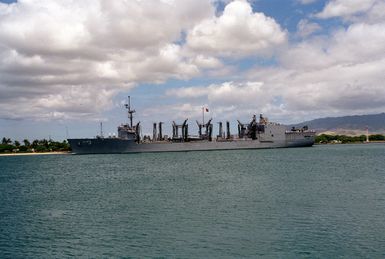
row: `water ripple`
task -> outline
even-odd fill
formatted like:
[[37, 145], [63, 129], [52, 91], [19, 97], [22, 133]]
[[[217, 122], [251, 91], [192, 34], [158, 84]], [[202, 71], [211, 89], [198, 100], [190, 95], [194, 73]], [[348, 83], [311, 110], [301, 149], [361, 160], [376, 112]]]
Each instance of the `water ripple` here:
[[167, 258], [171, 257], [192, 258], [287, 257], [291, 258], [312, 257], [332, 258], [341, 257], [357, 257], [380, 258], [385, 256], [384, 236], [385, 194], [385, 145], [334, 145], [309, 148], [238, 151], [113, 155], [0, 157], [1, 170], [0, 177], [0, 258], [29, 257], [146, 257]]

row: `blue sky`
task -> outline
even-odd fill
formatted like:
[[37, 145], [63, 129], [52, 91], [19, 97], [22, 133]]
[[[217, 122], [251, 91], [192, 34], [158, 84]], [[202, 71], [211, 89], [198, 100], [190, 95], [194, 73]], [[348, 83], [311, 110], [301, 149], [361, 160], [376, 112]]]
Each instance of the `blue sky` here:
[[137, 111], [136, 118], [142, 122], [144, 134], [150, 133], [152, 122], [164, 121], [167, 128], [173, 120], [178, 121], [189, 118], [192, 127], [196, 119], [201, 121], [201, 106], [210, 107], [208, 117], [213, 117], [215, 121], [248, 121], [253, 114], [263, 113], [274, 121], [288, 124], [321, 117], [384, 112], [385, 105], [384, 73], [385, 67], [385, 0], [263, 0], [245, 1], [183, 0], [135, 1], [53, 1], [44, 0], [35, 2], [25, 1], [0, 1], [0, 135], [17, 139], [83, 137], [95, 136], [99, 129], [99, 121], [103, 122], [105, 132], [115, 133], [117, 124], [127, 121], [123, 106], [128, 94], [132, 96], [132, 102]]

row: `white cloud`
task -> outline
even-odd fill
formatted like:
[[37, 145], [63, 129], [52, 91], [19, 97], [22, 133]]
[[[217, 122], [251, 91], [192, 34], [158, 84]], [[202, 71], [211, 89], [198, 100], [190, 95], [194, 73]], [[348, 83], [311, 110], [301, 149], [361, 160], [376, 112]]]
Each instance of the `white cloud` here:
[[[273, 49], [286, 41], [286, 34], [274, 20], [261, 13], [253, 13], [250, 4], [245, 1], [221, 1], [227, 5], [222, 15], [216, 18], [215, 6], [218, 1], [206, 0], [186, 0], [122, 1], [90, 0], [80, 1], [70, 0], [58, 1], [40, 0], [36, 1], [20, 0], [14, 4], [0, 4], [0, 118], [51, 118], [53, 113], [55, 118], [81, 118], [85, 116], [98, 117], [100, 112], [111, 107], [111, 98], [120, 91], [126, 91], [143, 82], [160, 83], [172, 78], [187, 80], [202, 73], [209, 76], [221, 76], [234, 70], [234, 65], [224, 65], [219, 56], [231, 54], [241, 55], [252, 54], [266, 55]], [[214, 34], [200, 35], [205, 30], [214, 30]], [[216, 46], [207, 47], [206, 42], [219, 42]], [[96, 99], [99, 105], [97, 110], [92, 104]]]
[[382, 0], [362, 0], [358, 1], [354, 0], [332, 0], [327, 3], [323, 10], [315, 16], [319, 18], [326, 19], [336, 17], [341, 17], [347, 21], [359, 22], [357, 21], [373, 22], [384, 21], [385, 2]]
[[383, 58], [385, 51], [385, 23], [374, 24], [356, 23], [343, 30], [341, 30], [334, 34], [333, 40], [333, 44], [330, 48], [330, 54], [335, 56], [336, 59], [346, 62], [362, 63]]
[[[28, 89], [13, 89], [10, 91], [4, 91], [6, 95], [0, 97], [0, 108], [2, 117], [8, 119], [17, 119], [48, 120], [62, 120], [66, 119], [87, 120], [101, 120], [100, 112], [105, 109], [112, 107], [112, 98], [116, 93], [115, 89], [102, 89], [98, 91], [93, 91], [94, 86], [87, 85], [80, 86], [64, 87], [62, 86], [50, 87], [49, 92], [34, 88]], [[3, 92], [4, 87], [0, 86], [0, 92]]]
[[300, 114], [305, 110], [308, 116], [324, 116], [349, 114], [382, 112], [385, 107], [385, 89], [383, 85], [385, 78], [383, 71], [385, 71], [385, 28], [384, 24], [373, 24], [355, 23], [344, 29], [339, 30], [328, 37], [308, 39], [292, 46], [280, 58], [280, 66], [272, 69], [258, 68], [249, 72], [249, 76], [263, 82], [275, 94], [279, 93], [287, 110], [294, 114]]
[[223, 66], [221, 61], [218, 59], [210, 56], [198, 55], [194, 58], [193, 63], [195, 64], [199, 67], [212, 69], [219, 68]]
[[[209, 103], [220, 118], [224, 116], [219, 112], [231, 107], [226, 113], [227, 117], [236, 117], [241, 118], [247, 114], [262, 112], [276, 120], [288, 123], [298, 122], [317, 117], [377, 113], [382, 112], [385, 108], [385, 43], [385, 25], [384, 20], [380, 18], [381, 2], [377, 1], [370, 7], [351, 5], [349, 11], [340, 11], [339, 15], [349, 22], [346, 27], [334, 28], [330, 34], [318, 34], [312, 37], [312, 34], [320, 29], [319, 25], [308, 20], [302, 20], [298, 25], [298, 34], [304, 38], [300, 41], [290, 44], [285, 51], [278, 52], [276, 65], [269, 67], [257, 66], [244, 75], [246, 81], [230, 82], [206, 86], [192, 87], [171, 90], [167, 93], [172, 94], [183, 101]], [[330, 4], [338, 2], [333, 0]]]
[[321, 26], [316, 23], [312, 22], [310, 22], [306, 19], [301, 19], [297, 25], [297, 34], [301, 37], [307, 37], [317, 31], [321, 30]]
[[373, 4], [376, 0], [362, 0], [358, 1], [354, 0], [331, 0], [325, 7], [322, 12], [320, 12], [317, 16], [321, 18], [328, 18], [340, 16], [349, 16], [357, 13], [364, 12], [368, 11], [369, 9]]
[[[180, 45], [175, 43], [182, 40], [182, 33], [188, 30], [203, 19], [214, 16], [215, 10], [210, 0], [162, 1], [124, 1], [88, 0], [82, 1], [68, 0], [60, 1], [40, 0], [36, 1], [20, 0], [13, 4], [0, 4], [0, 118], [49, 117], [51, 113], [61, 114], [65, 117], [78, 117], [75, 107], [79, 108], [79, 116], [86, 114], [94, 114], [101, 110], [90, 104], [96, 99], [103, 109], [108, 108], [113, 95], [122, 90], [127, 91], [137, 84], [143, 82], [159, 83], [171, 78], [187, 79], [199, 73], [201, 68], [220, 66], [220, 62], [211, 57], [199, 58], [194, 59], [183, 50]], [[68, 98], [68, 92], [74, 93]]]
[[237, 102], [240, 100], [248, 102], [256, 101], [255, 96], [259, 94], [263, 93], [263, 84], [258, 82], [248, 82], [242, 83], [230, 82], [226, 82], [221, 84], [213, 84], [206, 87], [187, 87], [183, 88], [171, 89], [167, 90], [166, 95], [171, 96], [175, 96], [179, 98], [196, 98], [204, 96], [206, 97], [210, 103], [221, 103], [225, 105]]
[[242, 119], [248, 118], [254, 114], [261, 112], [266, 113], [270, 112], [274, 109], [279, 109], [280, 104], [271, 104], [276, 96], [273, 95], [273, 91], [261, 82], [234, 82], [231, 81], [218, 84], [212, 84], [208, 86], [189, 87], [170, 89], [166, 92], [166, 96], [182, 99], [185, 102], [195, 103], [194, 107], [197, 113], [190, 112], [191, 116], [199, 117], [199, 104], [207, 103], [207, 106], [210, 107], [211, 113], [216, 119], [228, 119], [231, 117]]
[[286, 42], [286, 32], [282, 30], [280, 26], [276, 23], [274, 19], [267, 17], [262, 13], [253, 13], [251, 6], [247, 1], [237, 0], [228, 4], [225, 8], [221, 16], [204, 20], [188, 32], [187, 39], [187, 46], [193, 50], [220, 56], [231, 56], [258, 55], [264, 55], [269, 54], [272, 49]]
[[[101, 111], [113, 106], [112, 99], [119, 91], [128, 91], [142, 82], [160, 83], [173, 78], [186, 80], [199, 76], [220, 76], [222, 82], [205, 86], [171, 89], [167, 93], [177, 104], [164, 111], [171, 118], [199, 116], [199, 107], [203, 104], [209, 105], [215, 116], [244, 118], [259, 112], [280, 117], [284, 122], [304, 119], [287, 115], [315, 117], [330, 115], [377, 112], [385, 110], [385, 90], [383, 86], [385, 66], [385, 25], [384, 20], [385, 2], [377, 0], [365, 0], [358, 5], [353, 1], [331, 0], [317, 16], [321, 18], [343, 17], [345, 27], [331, 29], [330, 35], [321, 34], [319, 24], [305, 19], [300, 21], [297, 28], [297, 34], [302, 37], [301, 42], [286, 44], [288, 34], [274, 19], [253, 11], [248, 2], [239, 0], [228, 3], [222, 14], [215, 14], [215, 2], [208, 0], [190, 0], [118, 1], [94, 0], [76, 1], [20, 0], [12, 5], [0, 4], [0, 118], [20, 119], [24, 118], [43, 119], [100, 119]], [[248, 62], [259, 62], [258, 56], [267, 56], [277, 49], [272, 67], [260, 66], [245, 73], [236, 70], [241, 58], [248, 57]], [[159, 108], [155, 104], [146, 111]]]
[[310, 4], [315, 2], [318, 0], [297, 0], [298, 2], [304, 5]]
[[241, 117], [258, 112], [264, 113], [275, 120], [288, 123], [298, 122], [317, 117], [377, 113], [382, 112], [385, 108], [385, 44], [385, 22], [373, 23], [355, 22], [346, 27], [334, 31], [329, 35], [305, 37], [302, 41], [289, 45], [285, 52], [281, 51], [278, 56], [277, 65], [269, 67], [257, 66], [241, 76], [246, 81], [229, 82], [197, 87], [189, 87], [169, 90], [166, 94], [179, 98], [183, 102], [202, 103], [206, 102], [211, 105], [217, 116], [224, 117], [221, 113], [226, 107], [234, 107], [226, 112], [227, 117]]
[[384, 17], [385, 9], [385, 1], [376, 1], [376, 2], [368, 12], [365, 16], [366, 22], [371, 23], [384, 22], [385, 20], [385, 15]]

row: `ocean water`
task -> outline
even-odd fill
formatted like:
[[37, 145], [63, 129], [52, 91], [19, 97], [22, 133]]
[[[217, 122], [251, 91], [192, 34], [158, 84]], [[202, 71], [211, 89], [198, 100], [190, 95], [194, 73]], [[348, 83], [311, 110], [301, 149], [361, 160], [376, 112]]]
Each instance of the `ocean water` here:
[[385, 144], [329, 145], [304, 148], [240, 151], [187, 152], [179, 153], [104, 155], [64, 155], [0, 157], [0, 258], [105, 257], [160, 258], [253, 258], [257, 257], [280, 258], [329, 258], [346, 257], [385, 258]]

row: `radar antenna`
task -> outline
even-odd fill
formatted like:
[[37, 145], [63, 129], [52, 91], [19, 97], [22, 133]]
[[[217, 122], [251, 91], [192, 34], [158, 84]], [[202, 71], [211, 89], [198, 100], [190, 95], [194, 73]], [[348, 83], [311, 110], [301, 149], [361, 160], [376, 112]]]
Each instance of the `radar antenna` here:
[[129, 103], [125, 104], [125, 107], [128, 111], [128, 117], [130, 120], [130, 126], [132, 129], [133, 125], [133, 113], [135, 113], [135, 110], [131, 110], [130, 101], [130, 96], [128, 96], [128, 102]]

